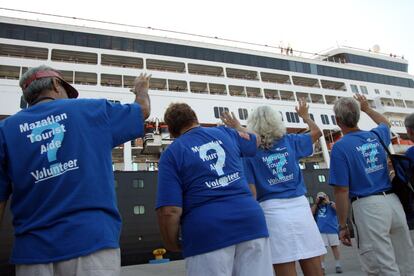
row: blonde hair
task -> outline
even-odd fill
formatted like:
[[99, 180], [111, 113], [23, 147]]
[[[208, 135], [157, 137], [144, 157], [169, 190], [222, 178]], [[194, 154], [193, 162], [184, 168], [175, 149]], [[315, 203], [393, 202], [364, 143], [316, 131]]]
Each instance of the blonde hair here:
[[256, 108], [249, 117], [247, 123], [247, 128], [257, 134], [261, 137], [261, 147], [265, 149], [269, 149], [273, 146], [274, 142], [282, 138], [286, 133], [286, 128], [282, 120], [280, 113], [274, 110], [268, 106], [261, 106]]

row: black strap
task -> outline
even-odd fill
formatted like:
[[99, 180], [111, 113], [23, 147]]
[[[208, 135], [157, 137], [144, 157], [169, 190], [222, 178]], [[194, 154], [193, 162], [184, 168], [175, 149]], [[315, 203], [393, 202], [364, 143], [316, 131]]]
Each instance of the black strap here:
[[378, 138], [383, 147], [386, 151], [389, 156], [393, 155], [392, 154], [389, 150], [388, 146], [387, 145], [386, 146], [384, 142], [379, 135], [375, 130], [372, 130], [372, 131]]

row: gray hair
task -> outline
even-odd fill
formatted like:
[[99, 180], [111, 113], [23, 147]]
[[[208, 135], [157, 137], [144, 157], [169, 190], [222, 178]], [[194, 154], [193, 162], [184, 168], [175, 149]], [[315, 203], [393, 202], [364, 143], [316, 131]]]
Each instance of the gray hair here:
[[261, 147], [265, 149], [269, 149], [273, 146], [274, 142], [282, 138], [286, 133], [286, 128], [279, 113], [268, 106], [261, 106], [256, 108], [249, 117], [247, 123], [247, 128], [252, 131], [258, 134], [261, 138]]
[[354, 98], [350, 97], [345, 97], [339, 99], [335, 101], [334, 106], [334, 111], [335, 115], [340, 122], [347, 127], [356, 127], [360, 118], [360, 106], [359, 104]]
[[53, 89], [53, 84], [52, 77], [42, 78], [32, 81], [29, 86], [24, 89], [23, 90], [23, 86], [27, 80], [34, 74], [40, 71], [47, 71], [45, 70], [57, 71], [50, 67], [43, 65], [36, 67], [32, 68], [23, 74], [19, 82], [19, 86], [21, 87], [23, 92], [23, 96], [26, 102], [30, 104], [38, 98], [42, 93], [44, 91]]
[[406, 117], [404, 121], [404, 123], [405, 127], [410, 129], [414, 130], [414, 113], [412, 113]]

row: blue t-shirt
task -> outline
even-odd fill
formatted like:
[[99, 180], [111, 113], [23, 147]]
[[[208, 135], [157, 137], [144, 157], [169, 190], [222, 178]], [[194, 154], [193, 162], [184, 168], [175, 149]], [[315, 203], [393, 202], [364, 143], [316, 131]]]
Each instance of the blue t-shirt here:
[[27, 264], [55, 262], [89, 254], [104, 248], [118, 248], [121, 223], [115, 196], [111, 151], [113, 147], [135, 138], [143, 134], [143, 121], [141, 109], [138, 104], [112, 104], [105, 100], [69, 99], [61, 99], [32, 106], [0, 122], [0, 201], [6, 201], [12, 193], [11, 208], [15, 233], [15, 240], [11, 262], [18, 264]]
[[301, 196], [306, 193], [306, 189], [301, 171], [299, 165], [299, 159], [311, 155], [313, 152], [312, 140], [310, 134], [287, 134], [274, 144], [272, 148], [268, 150], [259, 149], [254, 157], [244, 159], [244, 165], [248, 183], [256, 186], [258, 201], [264, 201], [269, 199], [282, 198], [291, 198]]
[[370, 131], [356, 131], [347, 134], [335, 143], [331, 152], [330, 174], [329, 181], [330, 185], [349, 187], [349, 197], [366, 196], [381, 192], [391, 190], [391, 184], [387, 164], [387, 154], [381, 143], [378, 139], [377, 133], [386, 145], [390, 144], [390, 131], [387, 125], [381, 124]]
[[406, 156], [411, 159], [412, 162], [414, 162], [414, 146], [411, 147], [406, 151], [405, 156]]
[[226, 127], [196, 127], [175, 140], [162, 155], [159, 164], [157, 203], [157, 208], [164, 206], [176, 206], [184, 208], [181, 220], [181, 226], [183, 253], [184, 258], [213, 251], [245, 241], [268, 236], [266, 224], [262, 209], [252, 196], [244, 176], [241, 158], [243, 156], [253, 156], [256, 152], [256, 139], [254, 135], [241, 133]]
[[334, 234], [338, 233], [338, 230], [339, 226], [336, 211], [332, 206], [331, 204], [321, 204], [316, 210], [316, 214], [315, 214], [317, 225], [319, 229], [320, 233], [330, 234]]

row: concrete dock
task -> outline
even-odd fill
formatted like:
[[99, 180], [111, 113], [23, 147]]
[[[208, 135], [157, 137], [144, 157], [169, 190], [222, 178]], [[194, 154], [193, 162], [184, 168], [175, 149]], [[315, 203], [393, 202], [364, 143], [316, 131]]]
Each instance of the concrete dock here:
[[[150, 264], [139, 265], [123, 267], [122, 270], [121, 276], [185, 276], [185, 265], [184, 261], [173, 261], [166, 264], [158, 264], [154, 265]], [[342, 266], [344, 273], [340, 275], [348, 276], [360, 276], [364, 275], [360, 269], [359, 261], [357, 255], [356, 244], [354, 240], [354, 245], [352, 248], [341, 246], [340, 248]], [[335, 264], [333, 256], [330, 250], [329, 251], [326, 260], [327, 267], [326, 271], [326, 275], [335, 275]], [[299, 265], [297, 267], [298, 275], [302, 275]]]
[[[122, 270], [121, 276], [185, 276], [185, 265], [184, 261], [173, 261], [165, 264], [158, 264], [154, 265], [150, 264], [139, 265], [123, 267]], [[346, 247], [342, 245], [340, 246], [341, 260], [343, 271], [341, 275], [346, 276], [361, 276], [366, 275], [361, 271], [358, 257], [357, 253], [356, 242], [357, 241], [353, 240], [353, 247]], [[335, 273], [335, 263], [334, 258], [330, 249], [326, 257], [326, 265], [327, 263], [326, 275], [339, 275]], [[297, 266], [298, 275], [303, 275], [298, 264]], [[411, 234], [412, 239], [414, 240], [414, 231], [412, 229]]]

